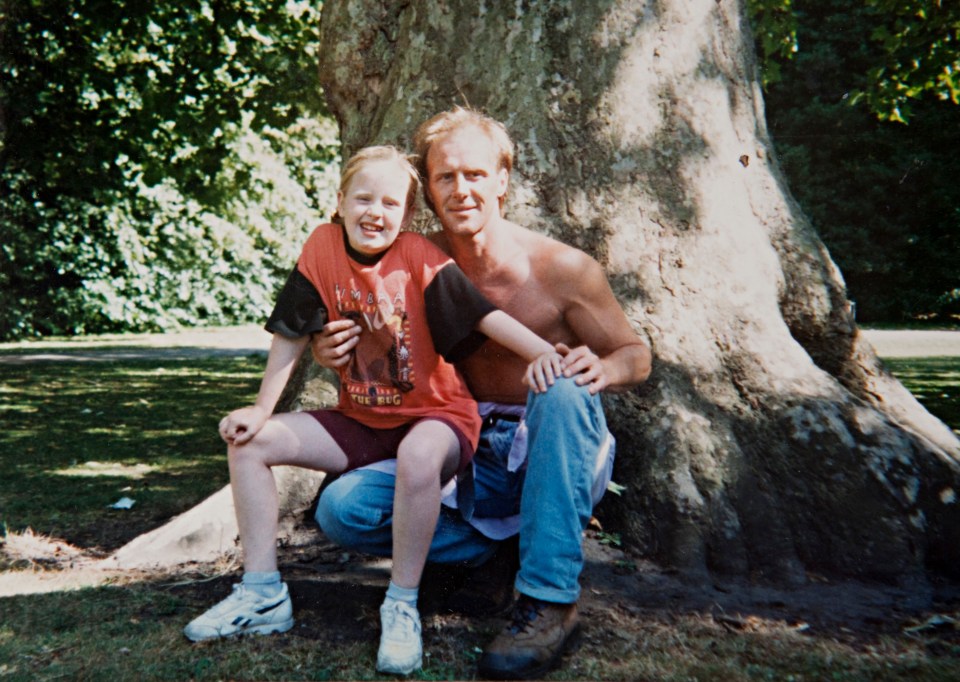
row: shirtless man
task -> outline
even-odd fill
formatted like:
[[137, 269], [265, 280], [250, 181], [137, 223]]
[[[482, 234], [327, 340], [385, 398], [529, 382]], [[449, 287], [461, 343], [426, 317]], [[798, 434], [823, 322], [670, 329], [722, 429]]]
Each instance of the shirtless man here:
[[[511, 622], [482, 653], [478, 673], [492, 679], [536, 678], [555, 667], [579, 625], [576, 605], [583, 562], [582, 533], [609, 475], [613, 447], [598, 393], [605, 390], [626, 390], [644, 381], [650, 374], [651, 351], [635, 333], [612, 292], [601, 266], [585, 253], [504, 219], [503, 211], [513, 159], [513, 145], [503, 125], [479, 113], [459, 107], [437, 115], [420, 126], [414, 138], [428, 206], [435, 212], [444, 230], [433, 237], [488, 299], [557, 347], [564, 356], [565, 373], [545, 393], [529, 394], [521, 379], [528, 363], [489, 340], [459, 365], [485, 419], [472, 479], [458, 481], [460, 490], [450, 498], [437, 526], [428, 561], [480, 564], [494, 553], [498, 541], [519, 532], [520, 568], [514, 583], [519, 596]], [[360, 469], [333, 482], [321, 496], [316, 517], [327, 535], [342, 545], [381, 555], [389, 555], [393, 481], [388, 471]], [[330, 368], [344, 362], [355, 345], [360, 328], [346, 322], [328, 325], [314, 340], [313, 353], [319, 363]]]

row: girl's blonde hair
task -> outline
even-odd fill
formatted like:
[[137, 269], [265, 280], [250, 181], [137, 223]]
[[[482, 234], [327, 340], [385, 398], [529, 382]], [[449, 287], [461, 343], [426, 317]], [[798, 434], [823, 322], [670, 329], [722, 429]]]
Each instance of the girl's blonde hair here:
[[[410, 157], [392, 145], [380, 145], [362, 148], [358, 151], [347, 161], [342, 170], [338, 189], [339, 193], [345, 193], [352, 179], [366, 164], [389, 161], [395, 162], [407, 174], [410, 181], [406, 197], [405, 216], [414, 211], [416, 206], [416, 198], [421, 186], [420, 177]], [[337, 224], [343, 224], [343, 219], [336, 211], [331, 221]]]

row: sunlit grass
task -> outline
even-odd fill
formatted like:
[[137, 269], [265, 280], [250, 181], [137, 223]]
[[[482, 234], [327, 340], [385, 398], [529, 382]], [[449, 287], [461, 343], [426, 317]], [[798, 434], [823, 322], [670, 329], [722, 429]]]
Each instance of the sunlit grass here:
[[956, 433], [960, 434], [960, 357], [937, 357], [933, 358], [892, 358], [884, 360], [885, 364], [916, 398], [932, 413], [953, 429]]
[[[0, 478], [0, 523], [13, 532], [29, 528], [85, 546], [110, 549], [186, 509], [228, 482], [223, 446], [215, 426], [224, 413], [253, 399], [262, 373], [264, 357], [251, 357], [80, 363], [76, 362], [40, 362], [27, 365], [0, 365], [0, 465], [5, 474]], [[120, 511], [108, 507], [122, 496], [136, 500], [133, 509]]]

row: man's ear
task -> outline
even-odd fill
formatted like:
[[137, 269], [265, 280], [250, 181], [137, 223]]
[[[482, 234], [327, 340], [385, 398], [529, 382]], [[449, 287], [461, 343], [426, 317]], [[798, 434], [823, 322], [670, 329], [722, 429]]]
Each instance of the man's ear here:
[[509, 181], [509, 171], [504, 168], [500, 168], [497, 175], [498, 185], [497, 197], [503, 199], [507, 192]]

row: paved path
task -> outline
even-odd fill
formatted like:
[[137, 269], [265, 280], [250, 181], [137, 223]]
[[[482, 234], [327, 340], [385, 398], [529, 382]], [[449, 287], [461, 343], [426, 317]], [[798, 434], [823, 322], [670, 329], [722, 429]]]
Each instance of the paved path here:
[[960, 331], [914, 330], [862, 330], [881, 357], [927, 357], [960, 356]]
[[11, 343], [0, 343], [0, 364], [25, 364], [38, 361], [72, 361], [77, 362], [146, 359], [187, 359], [212, 355], [233, 356], [244, 356], [254, 354], [265, 354], [269, 349], [271, 336], [258, 325], [197, 329], [161, 334], [117, 335], [102, 335], [69, 339], [57, 339]]
[[[268, 351], [271, 336], [258, 325], [197, 329], [164, 334], [112, 335], [0, 344], [0, 364], [23, 364], [39, 361], [94, 361], [136, 359], [173, 359], [220, 355], [244, 356], [254, 354], [264, 354]], [[863, 330], [881, 357], [913, 357], [960, 356], [960, 331]]]

